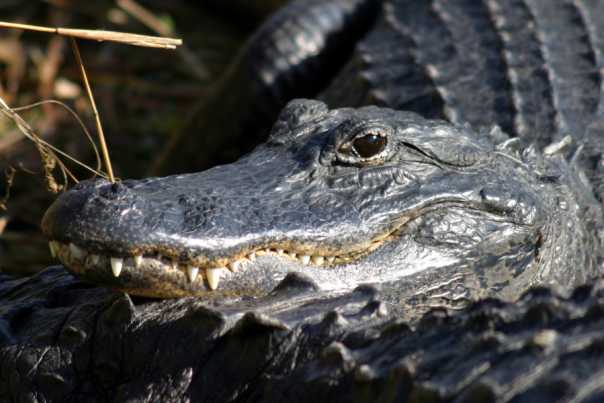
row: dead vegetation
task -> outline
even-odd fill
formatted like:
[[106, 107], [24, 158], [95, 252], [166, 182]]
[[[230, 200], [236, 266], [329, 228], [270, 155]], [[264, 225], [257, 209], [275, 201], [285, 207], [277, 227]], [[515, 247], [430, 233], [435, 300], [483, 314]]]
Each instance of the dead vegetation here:
[[[59, 191], [79, 179], [97, 175], [110, 177], [111, 168], [100, 169], [99, 154], [81, 135], [87, 133], [86, 126], [99, 128], [107, 134], [107, 159], [110, 150], [116, 175], [122, 177], [139, 177], [143, 175], [171, 133], [177, 131], [218, 73], [223, 70], [246, 34], [230, 23], [209, 14], [197, 5], [183, 0], [138, 2], [134, 0], [79, 2], [72, 0], [50, 0], [43, 2], [9, 2], [0, 5], [2, 19], [38, 29], [42, 33], [0, 28], [0, 163], [7, 180], [0, 187], [0, 207], [7, 207], [6, 213], [0, 215], [0, 270], [14, 272], [32, 272], [50, 263], [45, 240], [39, 235], [38, 224], [44, 210], [55, 197], [45, 189]], [[163, 50], [141, 49], [116, 44], [110, 41], [116, 38], [140, 44], [153, 43], [153, 35], [173, 37], [183, 35], [189, 46], [178, 48], [176, 56]], [[95, 41], [78, 41], [79, 47], [74, 48], [84, 62], [78, 65], [69, 45], [70, 40], [56, 33], [83, 36]], [[168, 39], [163, 46], [177, 46], [177, 42]], [[55, 27], [77, 27], [95, 28], [88, 30]], [[35, 147], [24, 142], [29, 137]], [[137, 32], [133, 37], [122, 32]], [[15, 105], [28, 105], [20, 109]]]
[[[96, 125], [98, 139], [101, 149], [106, 171], [105, 176], [98, 165], [99, 157], [96, 145], [83, 124], [81, 124], [95, 152], [97, 159], [97, 168], [93, 169], [78, 160], [59, 150], [40, 138], [23, 119], [0, 98], [0, 110], [15, 123], [20, 130], [36, 147], [40, 155], [48, 188], [51, 192], [56, 193], [67, 188], [68, 176], [77, 183], [77, 179], [69, 170], [58, 155], [59, 154], [92, 171], [97, 175], [105, 177], [111, 182], [115, 182], [111, 161], [100, 117], [91, 87], [79, 49], [76, 38], [99, 41], [110, 41], [135, 46], [169, 49], [175, 49], [183, 43], [181, 39], [161, 37], [102, 30], [91, 30], [43, 26], [0, 21], [0, 28], [5, 28], [41, 32], [69, 37], [74, 56], [81, 74], [83, 84], [89, 99]], [[151, 19], [151, 14], [131, 0], [121, 1], [127, 5], [140, 13], [145, 13], [146, 20]], [[53, 175], [53, 171], [56, 166], [59, 166], [63, 179], [64, 185], [58, 185]], [[7, 199], [14, 177], [14, 173], [7, 182]], [[74, 113], [77, 120], [82, 123], [78, 116]], [[65, 108], [70, 109], [65, 104]], [[0, 208], [4, 206], [0, 203]]]

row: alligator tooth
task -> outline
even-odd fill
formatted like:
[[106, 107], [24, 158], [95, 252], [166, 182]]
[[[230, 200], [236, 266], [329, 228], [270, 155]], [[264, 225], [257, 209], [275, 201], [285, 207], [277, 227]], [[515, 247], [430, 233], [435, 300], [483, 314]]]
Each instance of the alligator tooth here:
[[314, 256], [313, 255], [312, 260], [315, 265], [322, 265], [324, 262], [324, 257], [322, 256]]
[[54, 241], [50, 241], [49, 244], [49, 248], [52, 258], [56, 258], [57, 254], [57, 250], [58, 250], [57, 246]]
[[221, 276], [223, 275], [223, 270], [225, 270], [225, 268], [209, 268], [207, 269], [206, 270], [206, 276], [208, 283], [209, 286], [211, 290], [216, 290], [219, 284]]
[[308, 255], [301, 255], [299, 259], [300, 259], [300, 261], [304, 264], [308, 264], [310, 261], [310, 256]]
[[90, 264], [94, 266], [98, 265], [100, 259], [99, 255], [91, 254], [90, 256], [89, 254]]
[[255, 260], [256, 257], [256, 253], [251, 253], [248, 255], [248, 259], [251, 261]]
[[284, 249], [277, 249], [276, 252], [277, 250], [277, 254], [281, 255], [284, 254]]
[[199, 272], [199, 267], [187, 266], [187, 275], [189, 279], [190, 282], [193, 283], [197, 277]]
[[135, 267], [138, 268], [141, 266], [143, 260], [143, 256], [141, 255], [135, 255], [133, 258]]
[[110, 261], [113, 274], [115, 277], [119, 277], [120, 274], [122, 270], [123, 264], [123, 259], [121, 258], [110, 258]]
[[330, 264], [334, 262], [335, 261], [335, 257], [333, 256], [329, 256], [331, 257], [327, 257], [328, 264], [329, 262]]
[[171, 269], [176, 270], [178, 269], [178, 262], [176, 260], [172, 260], [170, 264], [171, 268]]
[[239, 270], [241, 266], [241, 263], [238, 261], [234, 261], [236, 262], [230, 262], [227, 266], [227, 267], [230, 271], [235, 272]]
[[86, 256], [86, 251], [73, 243], [69, 243], [69, 249], [73, 257], [78, 260], [83, 260]]
[[297, 255], [297, 254], [292, 252], [290, 253], [289, 254], [289, 255], [292, 259], [296, 259]]

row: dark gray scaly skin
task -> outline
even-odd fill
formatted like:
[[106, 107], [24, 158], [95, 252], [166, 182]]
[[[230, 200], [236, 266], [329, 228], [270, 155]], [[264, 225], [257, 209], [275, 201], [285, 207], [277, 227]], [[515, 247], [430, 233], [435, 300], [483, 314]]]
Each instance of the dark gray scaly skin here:
[[456, 314], [441, 309], [428, 313], [412, 327], [400, 320], [393, 320], [389, 305], [381, 301], [376, 291], [367, 286], [338, 297], [319, 294], [311, 283], [291, 276], [270, 298], [251, 300], [238, 310], [193, 298], [155, 302], [134, 302], [126, 295], [80, 282], [60, 267], [53, 267], [31, 278], [17, 280], [0, 277], [0, 364], [0, 401], [57, 402], [250, 402], [366, 401], [393, 402], [600, 402], [603, 398], [602, 329], [604, 325], [604, 290], [601, 280], [563, 297], [543, 288], [531, 291], [514, 303], [485, 299]]
[[[80, 185], [59, 198], [44, 216], [43, 227], [50, 240], [56, 241], [58, 257], [70, 269], [92, 281], [124, 289], [133, 294], [166, 297], [192, 295], [215, 297], [267, 294], [290, 271], [302, 272], [326, 290], [348, 290], [364, 283], [395, 283], [398, 299], [405, 300], [432, 288], [442, 298], [454, 300], [493, 295], [514, 298], [534, 284], [580, 284], [600, 273], [601, 247], [597, 230], [602, 227], [602, 209], [573, 163], [566, 162], [564, 151], [542, 154], [530, 148], [522, 152], [500, 130], [477, 132], [468, 127], [424, 119], [415, 114], [374, 107], [329, 110], [321, 101], [292, 101], [281, 114], [267, 143], [237, 162], [199, 173], [111, 184], [100, 181]], [[356, 148], [372, 136], [385, 143], [379, 153], [362, 158]], [[210, 273], [215, 268], [225, 268], [218, 288], [212, 291]], [[231, 273], [226, 268], [252, 254], [258, 257]], [[110, 258], [123, 259], [123, 268], [117, 278], [111, 270]], [[200, 268], [200, 274], [193, 281], [186, 275], [189, 267]], [[144, 256], [137, 266], [135, 255]]]
[[[152, 302], [83, 283], [56, 267], [26, 280], [0, 280], [0, 400], [57, 401], [326, 401], [564, 401], [595, 402], [602, 399], [602, 284], [593, 278], [601, 272], [601, 144], [600, 127], [604, 14], [601, 2], [527, 1], [442, 1], [392, 1], [384, 3], [382, 18], [358, 46], [348, 64], [320, 96], [329, 106], [316, 101], [294, 101], [281, 114], [267, 143], [236, 163], [195, 174], [109, 184], [101, 182], [83, 184], [62, 196], [48, 212], [43, 227], [51, 239], [80, 248], [55, 245], [60, 259], [86, 279], [143, 294], [159, 296], [191, 294], [203, 297]], [[267, 247], [236, 273], [224, 277], [212, 292], [204, 270], [190, 282], [185, 265], [215, 267]], [[336, 258], [331, 264], [304, 265], [275, 252], [279, 249]], [[386, 146], [375, 158], [361, 159], [355, 141], [380, 143], [370, 135], [386, 137]], [[109, 257], [127, 258], [117, 279], [110, 270]], [[374, 103], [419, 114], [383, 108], [337, 109]], [[133, 256], [146, 255], [137, 270]], [[490, 299], [472, 300], [494, 295], [513, 302]], [[556, 291], [541, 288], [525, 291], [538, 283]], [[592, 285], [569, 289], [587, 281]]]

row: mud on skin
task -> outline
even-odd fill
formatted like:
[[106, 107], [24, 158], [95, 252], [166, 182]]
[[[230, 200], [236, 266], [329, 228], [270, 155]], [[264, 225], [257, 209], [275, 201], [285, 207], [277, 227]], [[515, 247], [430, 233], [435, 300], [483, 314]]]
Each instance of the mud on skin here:
[[[267, 143], [235, 163], [196, 173], [112, 184], [101, 181], [83, 183], [60, 197], [44, 216], [43, 227], [58, 258], [72, 271], [88, 280], [146, 296], [171, 297], [194, 295], [209, 297], [266, 295], [290, 272], [302, 273], [326, 290], [350, 290], [363, 283], [396, 283], [405, 298], [425, 288], [439, 288], [439, 295], [469, 298], [485, 295], [516, 297], [534, 283], [579, 284], [596, 275], [601, 251], [597, 230], [602, 221], [600, 208], [576, 166], [564, 159], [566, 139], [540, 153], [533, 148], [519, 150], [517, 142], [497, 129], [479, 131], [437, 120], [426, 120], [415, 114], [374, 107], [333, 109], [318, 101], [294, 100], [282, 112]], [[555, 250], [561, 243], [565, 245], [564, 252]]]

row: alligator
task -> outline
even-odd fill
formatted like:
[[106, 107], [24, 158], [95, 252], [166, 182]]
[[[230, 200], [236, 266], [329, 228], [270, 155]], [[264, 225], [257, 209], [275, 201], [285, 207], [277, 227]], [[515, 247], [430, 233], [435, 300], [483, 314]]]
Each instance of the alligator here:
[[[243, 152], [258, 141], [273, 112], [276, 120], [265, 143], [237, 161], [201, 172], [110, 184], [102, 180], [83, 182], [58, 198], [45, 215], [42, 225], [51, 242], [51, 250], [76, 277], [57, 266], [28, 279], [5, 279], [0, 286], [0, 358], [0, 396], [10, 400], [228, 401], [321, 400], [440, 401], [597, 401], [602, 398], [600, 347], [602, 244], [602, 191], [601, 108], [604, 6], [594, 2], [521, 0], [508, 4], [495, 1], [310, 1], [289, 4], [260, 28], [226, 77], [239, 77], [257, 62], [259, 78], [242, 90], [242, 105], [257, 97], [258, 106], [241, 111], [212, 147], [233, 153], [232, 139], [239, 139]], [[364, 32], [334, 77], [317, 79], [323, 65], [344, 61], [327, 38], [346, 37]], [[314, 80], [328, 83], [316, 100], [287, 98], [305, 96]], [[317, 18], [320, 36], [309, 35], [308, 15]], [[323, 14], [335, 18], [335, 32], [325, 28]], [[263, 107], [268, 109], [252, 123], [248, 116]], [[375, 7], [377, 22], [365, 26]], [[226, 80], [217, 91], [233, 92]], [[157, 302], [146, 297], [181, 297]], [[282, 34], [301, 32], [292, 42]]]

